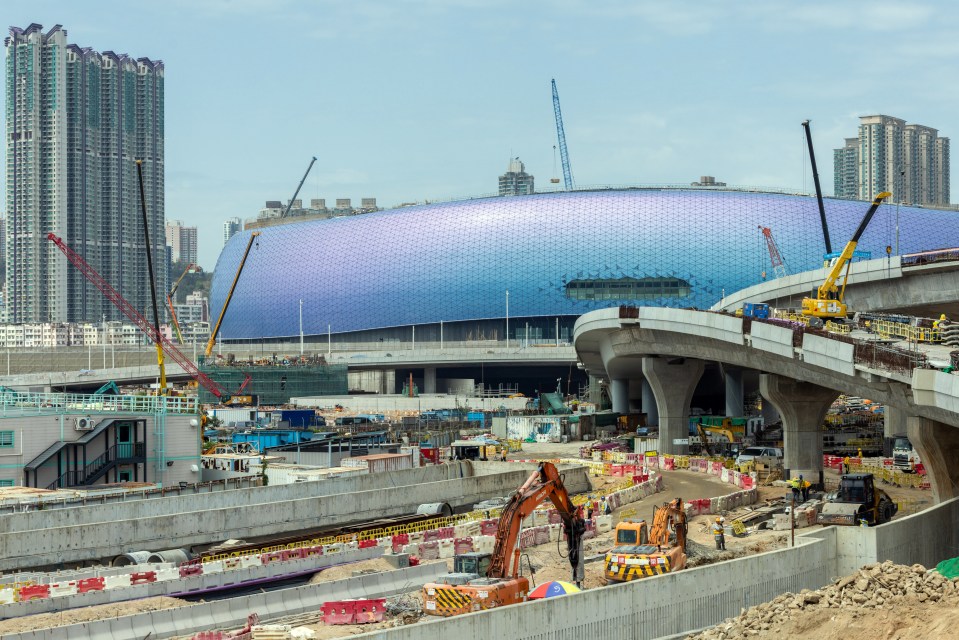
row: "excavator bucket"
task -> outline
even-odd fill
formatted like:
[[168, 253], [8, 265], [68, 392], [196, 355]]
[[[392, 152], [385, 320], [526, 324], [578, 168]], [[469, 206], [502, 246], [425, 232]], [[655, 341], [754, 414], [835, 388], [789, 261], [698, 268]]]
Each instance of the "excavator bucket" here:
[[857, 518], [861, 505], [848, 503], [825, 503], [817, 518], [817, 523], [824, 525], [857, 525]]

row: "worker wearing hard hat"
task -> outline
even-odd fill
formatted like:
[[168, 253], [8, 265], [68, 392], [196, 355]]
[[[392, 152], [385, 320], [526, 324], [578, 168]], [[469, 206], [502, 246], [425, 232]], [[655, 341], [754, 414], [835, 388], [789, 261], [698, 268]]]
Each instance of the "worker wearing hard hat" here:
[[724, 525], [724, 518], [720, 516], [717, 516], [711, 528], [716, 545], [716, 550], [725, 550], [725, 538], [724, 534], [725, 530]]
[[947, 318], [946, 314], [941, 314], [940, 318], [939, 319], [934, 321], [933, 324], [933, 329], [939, 329], [940, 327], [943, 322], [948, 322], [948, 318]]

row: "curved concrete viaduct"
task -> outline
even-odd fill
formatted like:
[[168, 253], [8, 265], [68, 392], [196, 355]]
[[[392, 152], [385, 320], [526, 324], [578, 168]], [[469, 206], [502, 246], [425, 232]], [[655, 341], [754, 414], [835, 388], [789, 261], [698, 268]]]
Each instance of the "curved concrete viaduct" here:
[[653, 399], [658, 417], [661, 452], [678, 453], [683, 449], [673, 441], [688, 437], [689, 401], [703, 371], [703, 361], [716, 361], [727, 369], [727, 392], [732, 381], [735, 388], [737, 370], [752, 369], [760, 372], [760, 394], [776, 407], [783, 419], [786, 471], [822, 477], [822, 420], [832, 401], [842, 392], [871, 398], [885, 405], [890, 413], [905, 417], [906, 430], [927, 466], [935, 495], [939, 501], [959, 495], [959, 473], [952, 470], [959, 446], [959, 377], [939, 370], [914, 368], [908, 352], [863, 343], [855, 344], [849, 338], [711, 312], [644, 307], [623, 312], [618, 308], [597, 311], [581, 316], [574, 329], [574, 343], [581, 362], [591, 375], [609, 376], [614, 410], [628, 412], [629, 390], [640, 380], [643, 388], [643, 409], [651, 414]]
[[[951, 317], [959, 317], [959, 260], [941, 260], [934, 262], [924, 262], [916, 255], [896, 256], [852, 263], [844, 298], [850, 308], [857, 311], [894, 312], [931, 317], [945, 313]], [[764, 302], [779, 308], [799, 308], [801, 301], [823, 282], [828, 269], [822, 268], [767, 281], [731, 294], [712, 307], [712, 310], [733, 311], [742, 307], [744, 302]], [[958, 249], [945, 254], [950, 258], [959, 255]]]

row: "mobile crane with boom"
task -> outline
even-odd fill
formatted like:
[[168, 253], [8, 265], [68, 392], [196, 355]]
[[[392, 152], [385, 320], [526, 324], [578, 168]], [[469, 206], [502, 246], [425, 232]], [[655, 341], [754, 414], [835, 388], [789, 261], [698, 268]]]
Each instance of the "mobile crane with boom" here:
[[[456, 572], [440, 577], [438, 582], [426, 584], [423, 588], [423, 608], [426, 614], [446, 617], [508, 605], [525, 602], [530, 590], [528, 578], [519, 574], [521, 550], [517, 547], [522, 521], [547, 499], [551, 501], [560, 515], [566, 537], [568, 557], [572, 570], [572, 581], [578, 583], [583, 580], [582, 541], [585, 525], [580, 508], [574, 506], [556, 467], [548, 462], [542, 462], [503, 508], [500, 518], [493, 553], [488, 555], [475, 553], [459, 555], [453, 560]], [[480, 570], [485, 566], [485, 577], [480, 577]]]
[[[810, 316], [815, 318], [838, 319], [844, 320], [847, 316], [847, 307], [843, 300], [845, 290], [852, 259], [858, 243], [866, 228], [883, 200], [892, 195], [888, 192], [881, 192], [876, 196], [867, 212], [852, 237], [830, 269], [823, 283], [813, 292], [811, 296], [803, 299], [801, 313], [805, 316]], [[842, 282], [841, 287], [836, 283], [842, 275]]]
[[167, 303], [178, 342], [182, 345], [183, 340], [178, 318], [175, 311], [174, 302], [176, 292], [180, 284], [189, 272], [194, 271], [198, 273], [202, 273], [202, 268], [198, 265], [190, 263], [175, 282], [171, 288], [167, 295]]
[[[47, 234], [47, 239], [54, 243], [72, 264], [96, 287], [157, 346], [158, 351], [166, 354], [200, 385], [204, 387], [223, 404], [242, 404], [248, 396], [238, 395], [249, 383], [252, 377], [247, 374], [237, 394], [232, 395], [205, 374], [167, 338], [156, 326], [152, 324], [90, 265], [58, 236], [51, 232]], [[162, 359], [159, 364], [162, 368]]]

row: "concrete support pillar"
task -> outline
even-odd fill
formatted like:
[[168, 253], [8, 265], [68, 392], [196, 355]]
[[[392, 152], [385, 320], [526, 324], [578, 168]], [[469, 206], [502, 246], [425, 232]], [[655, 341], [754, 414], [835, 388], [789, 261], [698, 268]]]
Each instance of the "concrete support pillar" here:
[[704, 370], [705, 363], [701, 360], [677, 358], [676, 359], [648, 357], [643, 359], [643, 373], [652, 389], [658, 410], [659, 438], [658, 448], [661, 453], [680, 454], [688, 452], [688, 446], [674, 445], [673, 439], [689, 438], [689, 419], [691, 399]]
[[775, 406], [782, 418], [784, 442], [784, 465], [787, 478], [800, 475], [817, 486], [823, 486], [823, 459], [822, 426], [826, 414], [832, 403], [840, 395], [837, 391], [772, 374], [760, 374], [760, 391], [762, 396]]
[[763, 422], [764, 426], [773, 424], [779, 421], [781, 418], [780, 414], [772, 402], [765, 400], [762, 404], [762, 409], [761, 414], [763, 418]]
[[629, 380], [629, 413], [633, 414], [642, 413], [642, 396], [643, 378], [631, 377]]
[[610, 380], [610, 393], [612, 404], [612, 410], [617, 413], [626, 414], [629, 412], [629, 380], [626, 378], [615, 378]]
[[902, 408], [886, 404], [883, 408], [884, 431], [883, 448], [883, 455], [889, 458], [892, 454], [892, 448], [895, 436], [906, 434], [907, 428], [907, 414]]
[[744, 408], [743, 371], [740, 369], [728, 366], [722, 366], [722, 372], [724, 376], [725, 384], [725, 415], [731, 417], [739, 417], [743, 416], [745, 412]]
[[647, 418], [647, 425], [650, 427], [655, 427], [659, 425], [659, 415], [655, 397], [651, 386], [648, 380], [644, 377], [642, 380], [642, 412], [646, 414]]
[[424, 386], [423, 392], [429, 394], [433, 394], [437, 393], [436, 388], [436, 367], [425, 367], [423, 377], [424, 382], [423, 386]]
[[907, 417], [905, 411], [899, 407], [888, 405], [883, 406], [884, 428], [884, 438], [891, 438], [897, 435], [905, 434], [907, 430]]
[[597, 406], [600, 406], [602, 398], [601, 388], [602, 386], [600, 382], [601, 378], [598, 376], [590, 374], [589, 377], [589, 401]]
[[927, 418], [909, 416], [906, 420], [906, 433], [911, 443], [918, 453], [927, 473], [935, 501], [942, 502], [959, 496], [959, 466], [955, 462], [959, 453], [959, 429]]

